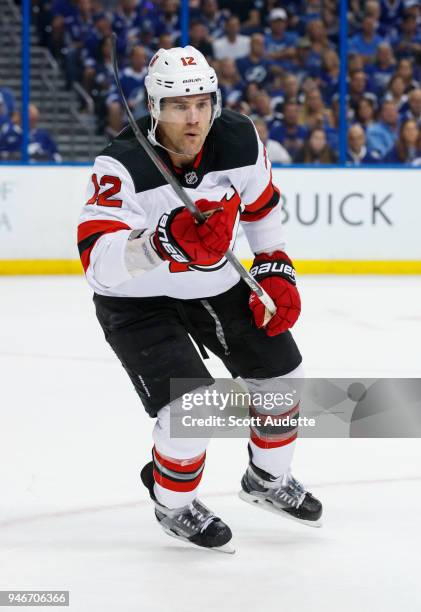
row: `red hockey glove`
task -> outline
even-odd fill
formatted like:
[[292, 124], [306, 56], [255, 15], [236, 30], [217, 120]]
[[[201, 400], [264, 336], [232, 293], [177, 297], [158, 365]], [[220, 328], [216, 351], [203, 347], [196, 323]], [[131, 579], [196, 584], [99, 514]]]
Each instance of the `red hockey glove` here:
[[180, 207], [162, 215], [152, 239], [155, 247], [162, 259], [182, 263], [190, 263], [204, 265], [214, 263], [221, 259], [228, 249], [232, 236], [232, 223], [230, 223], [228, 214], [223, 208], [220, 202], [214, 202], [202, 199], [197, 201], [196, 206], [209, 218], [203, 223], [199, 225], [187, 208]]
[[[276, 251], [270, 255], [266, 253], [257, 254], [250, 271], [252, 275], [261, 285], [273, 300], [276, 306], [276, 312], [265, 328], [267, 336], [275, 336], [291, 328], [298, 319], [301, 309], [301, 303], [295, 280], [295, 270], [289, 257], [283, 251]], [[257, 327], [263, 327], [265, 308], [256, 294], [252, 292], [249, 299], [249, 305], [252, 311]]]

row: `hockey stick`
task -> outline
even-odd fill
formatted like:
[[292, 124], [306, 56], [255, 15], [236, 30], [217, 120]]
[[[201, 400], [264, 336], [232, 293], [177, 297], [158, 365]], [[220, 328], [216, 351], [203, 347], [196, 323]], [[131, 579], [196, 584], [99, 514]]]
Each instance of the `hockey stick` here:
[[[172, 174], [167, 166], [159, 156], [143, 134], [139, 128], [130, 109], [122, 89], [119, 77], [119, 72], [117, 58], [117, 37], [115, 33], [112, 34], [112, 59], [114, 78], [130, 125], [139, 143], [180, 199], [198, 222], [202, 223], [206, 221], [206, 216], [198, 209], [193, 201], [181, 186]], [[225, 254], [226, 259], [236, 270], [252, 291], [256, 293], [259, 299], [266, 308], [263, 326], [265, 326], [276, 312], [276, 307], [273, 301], [261, 286], [243, 266], [234, 254], [230, 248]]]

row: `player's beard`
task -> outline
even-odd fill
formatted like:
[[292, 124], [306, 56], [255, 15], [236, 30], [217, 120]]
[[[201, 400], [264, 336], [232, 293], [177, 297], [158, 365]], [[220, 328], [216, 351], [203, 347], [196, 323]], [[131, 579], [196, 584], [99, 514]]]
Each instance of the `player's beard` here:
[[162, 147], [169, 152], [181, 157], [189, 158], [193, 158], [198, 154], [202, 147], [209, 132], [210, 128], [205, 132], [198, 135], [197, 144], [189, 146], [186, 138], [181, 135], [180, 137], [175, 136], [175, 139], [158, 124], [157, 131], [158, 141]]

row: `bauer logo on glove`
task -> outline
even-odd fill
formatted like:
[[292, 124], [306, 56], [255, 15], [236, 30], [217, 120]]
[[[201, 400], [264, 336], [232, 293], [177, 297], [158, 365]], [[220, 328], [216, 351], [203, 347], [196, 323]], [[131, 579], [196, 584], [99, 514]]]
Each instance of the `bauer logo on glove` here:
[[250, 271], [251, 275], [255, 278], [261, 279], [267, 277], [277, 274], [284, 275], [287, 280], [295, 285], [296, 283], [296, 277], [295, 270], [292, 265], [275, 261], [276, 262], [268, 262], [253, 266]]
[[[295, 269], [289, 257], [283, 251], [276, 251], [272, 254], [264, 253], [256, 255], [251, 269], [251, 273], [273, 300], [276, 306], [276, 312], [264, 328], [268, 336], [275, 336], [288, 330], [294, 325], [300, 315], [301, 307], [300, 297], [296, 285]], [[253, 291], [249, 299], [249, 305], [252, 311], [256, 326], [262, 329], [265, 319], [265, 307]]]
[[206, 215], [206, 222], [198, 224], [190, 212], [184, 207], [180, 207], [162, 215], [152, 239], [155, 249], [162, 259], [182, 263], [205, 265], [213, 264], [223, 257], [228, 249], [232, 238], [232, 228], [233, 222], [229, 215], [224, 209], [219, 202], [214, 202], [202, 199], [197, 201], [196, 206]]

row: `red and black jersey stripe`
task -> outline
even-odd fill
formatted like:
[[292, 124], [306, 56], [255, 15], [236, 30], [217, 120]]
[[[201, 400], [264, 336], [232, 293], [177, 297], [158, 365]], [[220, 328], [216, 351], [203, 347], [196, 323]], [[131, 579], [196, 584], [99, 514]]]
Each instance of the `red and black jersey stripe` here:
[[248, 222], [258, 221], [267, 215], [278, 203], [280, 199], [280, 193], [278, 188], [272, 183], [272, 173], [268, 185], [256, 201], [251, 204], [247, 205], [241, 215], [241, 220]]
[[153, 473], [155, 482], [161, 486], [172, 491], [183, 492], [193, 491], [199, 484], [201, 480], [205, 463], [206, 451], [198, 456], [191, 459], [177, 460], [163, 456], [154, 447], [152, 452], [153, 460]]
[[102, 235], [124, 229], [132, 229], [126, 224], [118, 221], [102, 220], [97, 220], [95, 221], [88, 221], [81, 223], [78, 227], [78, 248], [82, 264], [85, 272], [86, 272], [89, 266], [91, 252], [97, 241]]

